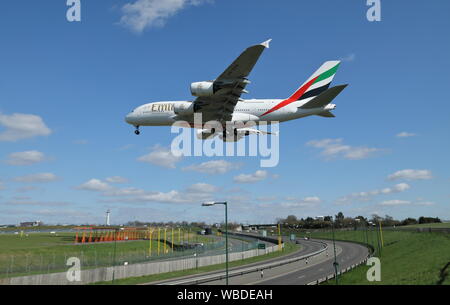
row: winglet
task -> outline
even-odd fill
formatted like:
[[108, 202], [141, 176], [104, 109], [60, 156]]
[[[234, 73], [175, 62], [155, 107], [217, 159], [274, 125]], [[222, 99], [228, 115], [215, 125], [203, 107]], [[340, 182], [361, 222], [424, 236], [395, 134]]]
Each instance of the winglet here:
[[262, 43], [260, 44], [266, 48], [269, 48], [269, 43], [273, 40], [271, 39], [267, 39], [269, 40], [265, 41]]

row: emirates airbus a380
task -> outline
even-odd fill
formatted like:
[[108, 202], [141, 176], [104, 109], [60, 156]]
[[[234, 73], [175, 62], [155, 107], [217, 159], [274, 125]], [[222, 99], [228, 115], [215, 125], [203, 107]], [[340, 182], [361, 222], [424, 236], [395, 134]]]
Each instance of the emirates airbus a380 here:
[[[340, 61], [327, 61], [287, 99], [241, 99], [241, 95], [248, 92], [244, 89], [250, 82], [247, 78], [263, 51], [269, 47], [270, 39], [260, 44], [249, 47], [215, 80], [192, 83], [190, 87], [192, 96], [198, 97], [193, 101], [162, 101], [149, 103], [139, 106], [126, 116], [125, 121], [136, 128], [135, 133], [140, 135], [139, 126], [169, 126], [181, 122], [180, 126], [197, 128], [197, 138], [202, 139], [209, 139], [218, 135], [223, 141], [236, 141], [250, 134], [268, 134], [257, 129], [245, 127], [232, 127], [239, 125], [229, 123], [244, 123], [253, 122], [257, 125], [262, 122], [270, 124], [275, 121], [282, 122], [314, 115], [325, 117], [335, 117], [330, 111], [335, 109], [336, 105], [330, 102], [348, 85], [341, 85], [329, 88], [331, 83], [340, 64]], [[218, 122], [219, 128], [206, 126], [216, 126], [204, 124], [211, 121]], [[201, 113], [201, 121], [193, 120]]]

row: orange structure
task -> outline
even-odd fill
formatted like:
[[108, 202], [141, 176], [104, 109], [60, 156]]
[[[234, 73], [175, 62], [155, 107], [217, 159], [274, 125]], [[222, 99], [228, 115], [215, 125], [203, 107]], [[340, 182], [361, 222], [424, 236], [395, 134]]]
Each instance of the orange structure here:
[[121, 228], [115, 227], [99, 227], [91, 226], [89, 227], [76, 227], [75, 243], [93, 243], [102, 242], [125, 241], [140, 240], [149, 239], [148, 228], [125, 227]]

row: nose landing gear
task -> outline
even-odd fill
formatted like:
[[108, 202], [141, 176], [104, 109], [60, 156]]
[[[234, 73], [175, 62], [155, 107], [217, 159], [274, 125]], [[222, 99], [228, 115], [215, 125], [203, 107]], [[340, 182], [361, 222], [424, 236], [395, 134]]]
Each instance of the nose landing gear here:
[[141, 134], [140, 133], [139, 128], [139, 126], [136, 126], [136, 130], [133, 132], [137, 135]]

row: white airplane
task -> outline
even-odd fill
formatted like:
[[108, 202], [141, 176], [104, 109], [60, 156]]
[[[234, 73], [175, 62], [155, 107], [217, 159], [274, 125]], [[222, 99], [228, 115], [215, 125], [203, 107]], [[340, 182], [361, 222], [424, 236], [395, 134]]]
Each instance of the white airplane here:
[[[304, 83], [287, 99], [241, 99], [242, 93], [249, 93], [244, 89], [250, 82], [247, 78], [265, 48], [269, 48], [270, 39], [262, 43], [249, 47], [217, 78], [211, 81], [193, 82], [190, 87], [192, 95], [198, 97], [193, 101], [164, 101], [149, 103], [139, 106], [126, 116], [125, 121], [136, 127], [135, 134], [140, 135], [139, 126], [169, 126], [175, 124], [186, 127], [196, 128], [198, 139], [210, 139], [217, 135], [224, 141], [236, 141], [250, 134], [268, 134], [257, 129], [249, 128], [241, 125], [251, 122], [258, 124], [262, 122], [270, 124], [275, 121], [282, 122], [314, 115], [325, 117], [335, 117], [330, 111], [335, 109], [336, 105], [330, 102], [348, 85], [342, 85], [329, 88], [341, 61], [327, 61]], [[201, 121], [194, 120], [194, 114], [201, 114]], [[205, 123], [215, 121], [216, 125]]]

